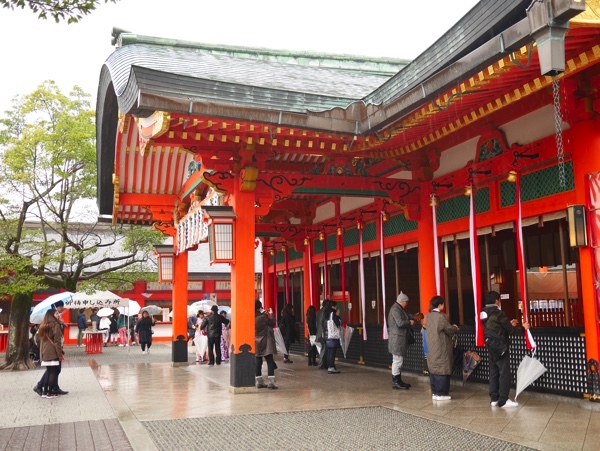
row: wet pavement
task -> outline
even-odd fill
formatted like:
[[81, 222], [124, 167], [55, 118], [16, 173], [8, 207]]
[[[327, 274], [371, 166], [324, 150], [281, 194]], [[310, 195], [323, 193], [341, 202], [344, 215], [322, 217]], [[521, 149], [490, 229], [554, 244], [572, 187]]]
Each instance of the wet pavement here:
[[490, 408], [486, 385], [453, 381], [450, 401], [432, 401], [427, 377], [405, 373], [402, 378], [413, 385], [410, 390], [391, 390], [391, 371], [339, 363], [340, 374], [332, 374], [308, 366], [304, 356], [293, 355], [294, 364], [284, 364], [278, 356], [277, 390], [261, 389], [254, 393], [232, 394], [229, 389], [229, 365], [211, 366], [196, 363], [190, 346], [190, 365], [172, 366], [170, 345], [155, 343], [150, 354], [142, 354], [139, 347], [108, 347], [102, 354], [86, 355], [83, 348], [67, 347], [67, 357], [59, 379], [61, 388], [70, 392], [55, 399], [41, 398], [31, 389], [43, 373], [41, 369], [22, 372], [0, 373], [0, 449], [63, 449], [150, 450], [219, 449], [223, 450], [276, 449], [503, 449], [582, 450], [598, 449], [600, 434], [600, 406], [589, 401], [526, 392], [520, 395], [518, 408]]

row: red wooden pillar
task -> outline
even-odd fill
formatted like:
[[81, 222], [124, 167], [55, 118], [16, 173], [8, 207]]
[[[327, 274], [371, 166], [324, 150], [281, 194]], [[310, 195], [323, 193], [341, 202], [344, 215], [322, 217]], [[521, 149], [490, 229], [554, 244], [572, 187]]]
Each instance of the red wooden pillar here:
[[315, 289], [315, 280], [314, 282], [315, 275], [312, 271], [312, 263], [311, 259], [312, 253], [312, 240], [309, 239], [307, 245], [305, 245], [303, 256], [303, 271], [304, 309], [305, 313], [309, 306], [312, 305], [318, 309], [319, 303], [318, 296]]
[[188, 252], [184, 251], [175, 256], [174, 265], [173, 299], [172, 338], [172, 363], [187, 363], [188, 359], [187, 322], [188, 288]]
[[237, 393], [255, 390], [254, 366], [255, 362], [254, 352], [255, 344], [255, 261], [254, 257], [255, 247], [255, 191], [241, 191], [239, 175], [234, 182], [234, 190], [230, 203], [234, 210], [236, 217], [234, 232], [234, 261], [231, 266], [232, 291], [231, 296], [231, 319], [232, 323], [231, 336], [230, 384], [232, 392]]
[[[577, 204], [586, 205], [587, 193], [586, 179], [588, 174], [600, 171], [600, 121], [594, 120], [575, 123], [566, 135], [570, 139], [565, 139], [565, 153], [573, 153], [573, 163], [575, 198]], [[594, 286], [593, 263], [593, 251], [589, 246], [579, 248], [579, 268], [581, 280], [581, 292], [583, 304], [587, 359], [593, 359], [598, 360], [600, 351], [598, 324], [598, 312], [596, 306], [596, 295]]]
[[434, 266], [436, 263], [434, 258], [433, 235], [433, 215], [431, 207], [429, 204], [430, 196], [421, 189], [420, 206], [420, 217], [418, 221], [418, 229], [417, 233], [418, 239], [419, 282], [420, 296], [420, 312], [427, 312], [430, 300], [436, 295], [436, 288]]
[[267, 311], [270, 308], [274, 308], [273, 301], [273, 274], [269, 270], [270, 256], [269, 252], [263, 250], [262, 258], [263, 268], [263, 292], [262, 296], [263, 306]]

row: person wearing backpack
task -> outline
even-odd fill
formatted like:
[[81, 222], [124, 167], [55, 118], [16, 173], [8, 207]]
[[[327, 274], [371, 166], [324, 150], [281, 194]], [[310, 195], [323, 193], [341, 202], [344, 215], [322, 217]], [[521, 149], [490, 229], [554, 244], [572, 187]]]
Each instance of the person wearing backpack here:
[[506, 314], [501, 310], [500, 294], [495, 291], [491, 291], [486, 294], [486, 304], [480, 315], [484, 329], [485, 342], [489, 352], [489, 362], [490, 374], [489, 391], [492, 407], [517, 407], [518, 403], [509, 399], [509, 395], [511, 380], [509, 352], [509, 333], [521, 332], [525, 329], [529, 329], [530, 325], [526, 322], [520, 327], [516, 319], [510, 320]]

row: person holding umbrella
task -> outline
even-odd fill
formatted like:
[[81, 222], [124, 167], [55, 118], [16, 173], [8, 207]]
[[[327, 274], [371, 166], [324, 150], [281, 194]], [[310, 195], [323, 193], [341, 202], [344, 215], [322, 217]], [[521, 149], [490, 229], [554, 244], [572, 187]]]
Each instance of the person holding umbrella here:
[[43, 391], [41, 396], [45, 398], [54, 398], [59, 395], [53, 392], [53, 388], [57, 386], [60, 363], [63, 359], [64, 353], [62, 345], [63, 333], [63, 327], [56, 317], [53, 310], [48, 310], [38, 331], [40, 339], [40, 355], [41, 365], [47, 368], [44, 377]]
[[[61, 315], [64, 310], [64, 301], [58, 301], [53, 304], [51, 309], [49, 310], [59, 324], [61, 329], [61, 350], [64, 339], [64, 322]], [[58, 378], [62, 368], [62, 360], [59, 358], [56, 370], [56, 377], [50, 381], [53, 385], [49, 386], [50, 393], [58, 395], [65, 395], [69, 392], [61, 389], [58, 385]], [[43, 396], [43, 389], [48, 372], [48, 367], [39, 382], [34, 386], [33, 391], [37, 393], [39, 396]]]
[[150, 348], [152, 344], [152, 328], [155, 324], [155, 320], [150, 316], [147, 310], [143, 310], [141, 319], [136, 324], [135, 330], [139, 338], [139, 342], [141, 346], [142, 354], [149, 354]]
[[523, 323], [522, 328], [518, 326], [518, 319], [509, 320], [508, 316], [501, 310], [501, 303], [500, 294], [495, 291], [491, 291], [486, 294], [486, 304], [480, 315], [483, 324], [485, 340], [489, 353], [489, 361], [490, 375], [489, 382], [490, 406], [495, 407], [517, 407], [518, 403], [509, 399], [509, 394], [511, 381], [509, 351], [509, 333], [522, 332], [523, 328], [527, 330], [530, 326], [528, 322]]
[[208, 353], [209, 361], [208, 365], [214, 365], [215, 363], [220, 366], [222, 358], [220, 345], [222, 332], [222, 324], [228, 325], [230, 321], [218, 314], [218, 306], [213, 305], [209, 314], [202, 321], [200, 328], [202, 330], [206, 330], [208, 339]]

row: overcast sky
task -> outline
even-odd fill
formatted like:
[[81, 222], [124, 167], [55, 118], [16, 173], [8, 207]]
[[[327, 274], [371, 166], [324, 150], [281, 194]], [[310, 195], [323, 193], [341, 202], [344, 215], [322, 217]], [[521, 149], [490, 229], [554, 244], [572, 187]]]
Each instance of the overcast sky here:
[[43, 80], [53, 79], [66, 93], [75, 83], [92, 95], [91, 100], [94, 106], [101, 66], [114, 49], [110, 44], [112, 27], [117, 27], [142, 35], [165, 37], [206, 43], [400, 58], [411, 59], [421, 53], [476, 4], [477, 0], [301, 0], [228, 0], [207, 2], [203, 0], [121, 0], [116, 4], [103, 4], [78, 24], [56, 23], [52, 20], [41, 20], [29, 11], [0, 9], [0, 82], [0, 114], [10, 108], [12, 97], [32, 92]]

